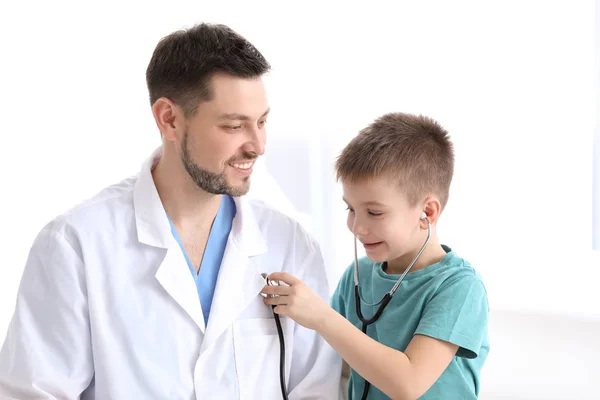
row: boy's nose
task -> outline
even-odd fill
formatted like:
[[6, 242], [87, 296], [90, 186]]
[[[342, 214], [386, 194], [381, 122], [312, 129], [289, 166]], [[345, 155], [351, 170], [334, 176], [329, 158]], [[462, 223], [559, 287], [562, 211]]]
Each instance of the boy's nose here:
[[358, 223], [357, 224], [356, 219], [354, 225], [353, 223], [352, 231], [355, 236], [359, 237], [363, 236], [363, 237], [368, 235], [368, 230], [365, 225]]

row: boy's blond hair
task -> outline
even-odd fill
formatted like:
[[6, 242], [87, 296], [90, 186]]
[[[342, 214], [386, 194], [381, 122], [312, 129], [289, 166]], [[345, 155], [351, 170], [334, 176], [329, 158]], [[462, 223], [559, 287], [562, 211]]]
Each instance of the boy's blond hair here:
[[447, 203], [454, 169], [454, 150], [447, 131], [431, 118], [402, 113], [391, 113], [382, 116], [365, 128], [345, 147], [336, 161], [335, 166], [337, 180], [351, 182], [385, 175], [395, 181], [407, 196], [410, 206], [414, 207], [428, 195], [435, 195], [439, 200], [443, 209]]

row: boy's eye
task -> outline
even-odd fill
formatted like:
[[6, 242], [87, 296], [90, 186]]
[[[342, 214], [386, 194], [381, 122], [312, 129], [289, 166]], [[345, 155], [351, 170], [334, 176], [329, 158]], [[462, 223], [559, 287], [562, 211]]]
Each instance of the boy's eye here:
[[236, 131], [241, 129], [242, 127], [241, 125], [238, 125], [234, 126], [225, 126], [226, 129], [232, 131]]
[[350, 212], [354, 212], [354, 210], [352, 208], [348, 207], [345, 209], [348, 210]]
[[383, 214], [383, 213], [369, 211], [369, 215], [374, 216], [379, 216]]

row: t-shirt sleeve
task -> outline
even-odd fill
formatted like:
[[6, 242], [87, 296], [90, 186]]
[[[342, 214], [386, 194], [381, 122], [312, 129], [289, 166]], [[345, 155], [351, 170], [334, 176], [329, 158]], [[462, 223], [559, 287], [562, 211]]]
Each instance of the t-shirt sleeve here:
[[415, 334], [424, 335], [455, 344], [460, 347], [456, 356], [468, 358], [477, 358], [488, 329], [489, 309], [486, 290], [482, 281], [476, 275], [464, 275], [441, 286], [439, 290], [429, 301], [426, 305]]

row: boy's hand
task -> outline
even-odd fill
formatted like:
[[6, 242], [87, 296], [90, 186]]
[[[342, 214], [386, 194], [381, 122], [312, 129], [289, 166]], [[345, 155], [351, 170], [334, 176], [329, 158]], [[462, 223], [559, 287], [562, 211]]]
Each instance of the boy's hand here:
[[277, 272], [271, 274], [268, 278], [273, 281], [281, 281], [288, 285], [271, 286], [267, 285], [260, 292], [269, 295], [276, 295], [276, 297], [268, 297], [264, 300], [265, 304], [272, 305], [276, 305], [274, 312], [281, 315], [286, 315], [304, 327], [318, 331], [329, 314], [333, 309], [309, 288], [304, 282], [290, 274], [283, 272]]

